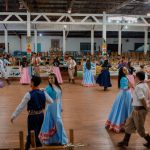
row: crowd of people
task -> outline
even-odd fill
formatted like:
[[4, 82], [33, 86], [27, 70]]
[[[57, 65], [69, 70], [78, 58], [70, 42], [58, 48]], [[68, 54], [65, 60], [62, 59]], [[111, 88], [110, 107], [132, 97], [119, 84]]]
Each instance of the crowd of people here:
[[[38, 89], [41, 81], [39, 70], [40, 63], [42, 62], [41, 58], [34, 53], [32, 56], [30, 64], [32, 64], [33, 72], [29, 69], [29, 64], [26, 57], [23, 57], [20, 67], [21, 76], [20, 81], [21, 84], [31, 84], [31, 91], [26, 93], [22, 100], [11, 117], [11, 123], [21, 113], [23, 109], [27, 106], [28, 116], [27, 120], [28, 124], [28, 132], [26, 146], [26, 150], [30, 148], [31, 141], [30, 136], [30, 131], [33, 130], [35, 131], [36, 143], [37, 146], [42, 146], [42, 144], [49, 145], [64, 145], [68, 143], [67, 135], [63, 126], [62, 117], [62, 90], [60, 84], [64, 83], [63, 82], [60, 70], [59, 68], [60, 64], [59, 58], [55, 57], [52, 63], [49, 71], [50, 73], [48, 77], [48, 85], [43, 89]], [[150, 148], [150, 137], [145, 131], [144, 125], [150, 101], [150, 91], [147, 82], [150, 82], [144, 70], [144, 65], [140, 65], [140, 70], [135, 70], [134, 66], [132, 66], [132, 62], [130, 59], [127, 63], [123, 56], [119, 61], [117, 65], [118, 71], [118, 87], [120, 90], [116, 97], [107, 120], [105, 124], [106, 129], [114, 131], [114, 133], [125, 132], [124, 138], [117, 146], [124, 147], [128, 146], [129, 140], [132, 133], [136, 130], [139, 134], [142, 137], [148, 142], [143, 145]], [[97, 84], [103, 87], [105, 92], [112, 86], [110, 74], [109, 69], [111, 68], [111, 64], [108, 55], [104, 55], [101, 59], [97, 65], [101, 65], [102, 69], [96, 79], [93, 74], [92, 70], [95, 66], [95, 63], [89, 58], [83, 59], [82, 63], [83, 69], [83, 76], [82, 85], [86, 87], [92, 87]], [[75, 84], [75, 69], [77, 65], [76, 61], [70, 56], [69, 56], [66, 62], [68, 69], [68, 77], [69, 83]], [[7, 74], [5, 70], [5, 66], [4, 62], [9, 63], [11, 62], [2, 60], [0, 56], [0, 67], [2, 74], [8, 83], [9, 83]], [[45, 108], [45, 116], [43, 111]], [[46, 106], [46, 102], [48, 103]]]

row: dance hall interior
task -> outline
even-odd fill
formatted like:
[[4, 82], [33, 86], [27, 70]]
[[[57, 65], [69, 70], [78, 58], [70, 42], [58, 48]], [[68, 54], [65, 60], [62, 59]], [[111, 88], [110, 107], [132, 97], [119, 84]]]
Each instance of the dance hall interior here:
[[52, 150], [56, 149], [81, 150], [143, 150], [150, 149], [150, 33], [150, 0], [65, 0], [1, 0], [0, 3], [0, 150]]

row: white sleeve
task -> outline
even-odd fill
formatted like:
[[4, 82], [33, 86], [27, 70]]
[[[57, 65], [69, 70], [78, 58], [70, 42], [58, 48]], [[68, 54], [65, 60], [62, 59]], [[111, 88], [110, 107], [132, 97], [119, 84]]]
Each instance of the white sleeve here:
[[11, 64], [11, 62], [10, 62], [6, 59], [4, 59], [4, 62], [7, 64]]
[[140, 100], [144, 99], [145, 97], [144, 93], [143, 92], [142, 88], [138, 87], [135, 89], [135, 91], [137, 95], [137, 99]]
[[16, 109], [13, 113], [11, 117], [11, 118], [15, 119], [23, 110], [26, 106], [30, 99], [30, 94], [28, 93], [30, 92], [26, 93], [21, 102], [17, 107]]
[[46, 99], [46, 102], [51, 103], [53, 103], [53, 99], [44, 91]]
[[74, 66], [75, 68], [76, 64], [75, 59], [74, 61], [73, 59]]

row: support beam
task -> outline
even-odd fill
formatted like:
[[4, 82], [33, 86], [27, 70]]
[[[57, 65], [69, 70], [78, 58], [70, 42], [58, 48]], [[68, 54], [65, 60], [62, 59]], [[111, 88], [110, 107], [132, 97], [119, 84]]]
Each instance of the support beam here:
[[103, 36], [102, 36], [105, 41], [106, 41], [106, 32], [107, 34], [106, 29], [106, 14], [107, 13], [103, 12]]
[[69, 5], [68, 12], [68, 14], [70, 10], [70, 14], [71, 13], [73, 6], [73, 5], [75, 1], [76, 0], [71, 0]]
[[27, 13], [27, 36], [30, 37], [31, 35], [31, 24], [30, 20], [31, 18], [30, 17], [30, 13]]
[[28, 12], [31, 12], [31, 10], [27, 4], [28, 3], [24, 0], [20, 0], [20, 1]]
[[91, 33], [91, 55], [94, 55], [94, 28], [92, 26]]
[[126, 0], [119, 5], [114, 6], [114, 7], [107, 11], [107, 13], [110, 13], [115, 12], [115, 11], [120, 9], [124, 7], [134, 1], [135, 0]]
[[145, 27], [145, 31], [144, 40], [144, 54], [146, 55], [147, 54], [148, 46], [148, 29], [149, 28]]
[[7, 13], [8, 9], [8, 0], [5, 0], [5, 10]]
[[64, 27], [63, 32], [63, 55], [65, 55], [66, 49], [66, 32]]
[[5, 52], [8, 53], [8, 33], [7, 29], [4, 30], [5, 34]]
[[37, 29], [34, 29], [34, 49], [35, 47], [34, 52], [38, 53], [37, 52]]
[[122, 32], [121, 27], [120, 25], [119, 29], [118, 33], [119, 32], [118, 36], [119, 34], [118, 39], [118, 55], [121, 55], [121, 45], [122, 41], [121, 43], [122, 39]]

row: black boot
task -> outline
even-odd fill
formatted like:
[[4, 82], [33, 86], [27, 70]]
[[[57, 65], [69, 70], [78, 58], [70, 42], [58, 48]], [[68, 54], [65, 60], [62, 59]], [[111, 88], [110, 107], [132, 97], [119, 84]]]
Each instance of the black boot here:
[[107, 87], [104, 87], [104, 91], [107, 91]]
[[9, 79], [6, 79], [7, 84], [10, 85], [10, 83]]
[[144, 147], [150, 148], [150, 137], [147, 133], [146, 137], [143, 138], [148, 142], [142, 145], [146, 146]]
[[69, 77], [69, 82], [70, 84], [71, 80]]
[[75, 80], [73, 79], [72, 78], [72, 83], [75, 84]]
[[119, 142], [118, 145], [120, 147], [127, 147], [131, 136], [131, 134], [125, 133], [125, 135], [123, 141]]

